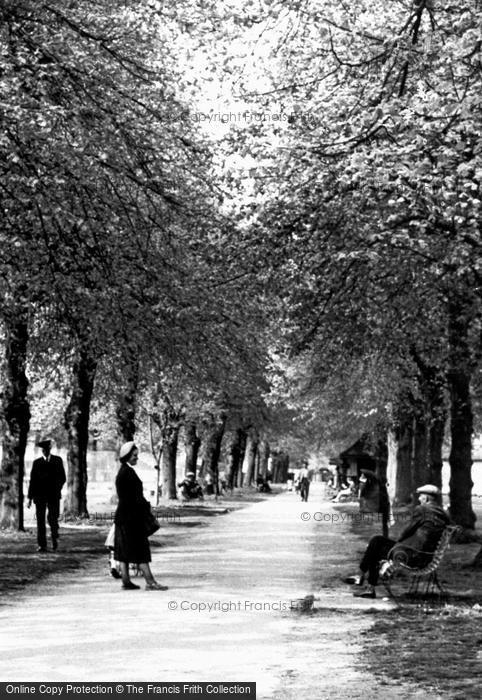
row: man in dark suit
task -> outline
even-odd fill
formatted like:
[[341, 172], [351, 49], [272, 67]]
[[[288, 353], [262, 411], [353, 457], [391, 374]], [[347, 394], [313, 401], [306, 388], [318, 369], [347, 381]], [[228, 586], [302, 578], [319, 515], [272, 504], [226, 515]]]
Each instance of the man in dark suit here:
[[33, 461], [28, 492], [28, 508], [34, 501], [36, 509], [38, 552], [47, 552], [46, 524], [45, 520], [46, 512], [51, 534], [53, 551], [57, 549], [59, 528], [58, 522], [60, 506], [61, 491], [66, 479], [62, 458], [51, 454], [52, 440], [43, 438], [38, 444], [44, 456]]
[[418, 496], [420, 505], [415, 508], [411, 521], [401, 534], [397, 542], [384, 536], [376, 536], [371, 539], [360, 563], [361, 576], [349, 577], [346, 581], [361, 586], [364, 582], [365, 575], [368, 575], [368, 586], [354, 593], [355, 597], [372, 598], [376, 597], [375, 587], [378, 583], [379, 567], [381, 561], [387, 558], [389, 552], [395, 544], [400, 543], [407, 547], [408, 562], [409, 566], [422, 566], [430, 560], [430, 555], [434, 552], [445, 528], [451, 522], [449, 517], [437, 501], [440, 496], [440, 491], [436, 485], [428, 484], [417, 489]]

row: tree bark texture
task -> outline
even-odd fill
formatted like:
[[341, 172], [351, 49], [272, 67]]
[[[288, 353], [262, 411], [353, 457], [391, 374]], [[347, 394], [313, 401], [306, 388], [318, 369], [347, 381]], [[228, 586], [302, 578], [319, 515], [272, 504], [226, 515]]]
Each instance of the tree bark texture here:
[[268, 440], [262, 440], [259, 445], [259, 474], [265, 479], [267, 474], [268, 466], [268, 462], [270, 455], [270, 448]]
[[241, 433], [239, 447], [239, 459], [236, 477], [235, 485], [240, 488], [243, 486], [244, 477], [243, 468], [246, 453], [247, 441], [247, 431], [242, 429]]
[[4, 387], [1, 406], [3, 427], [2, 447], [3, 451], [0, 472], [0, 528], [16, 528], [23, 531], [23, 494], [24, 460], [30, 421], [30, 411], [27, 397], [28, 381], [26, 374], [26, 362], [29, 333], [28, 329], [27, 312], [25, 311], [5, 321], [6, 331], [4, 374]]
[[465, 528], [474, 529], [476, 517], [471, 506], [471, 494], [473, 483], [471, 478], [473, 418], [470, 387], [472, 368], [468, 337], [469, 331], [469, 323], [462, 300], [451, 301], [449, 305], [449, 344], [450, 350], [448, 378], [450, 397], [450, 419], [451, 447], [449, 461], [451, 470], [450, 485], [450, 514], [455, 523]]
[[165, 501], [177, 498], [176, 467], [176, 462], [179, 431], [180, 427], [179, 423], [173, 423], [167, 422], [162, 431], [163, 444], [162, 457], [162, 497]]
[[287, 475], [289, 470], [289, 456], [283, 452], [279, 452], [277, 453], [273, 453], [273, 470], [272, 479], [273, 483], [285, 483], [287, 479]]
[[230, 491], [237, 483], [238, 473], [241, 468], [240, 459], [246, 444], [246, 432], [241, 428], [237, 428], [234, 432], [231, 439], [228, 450], [226, 472], [226, 476], [227, 486]]
[[68, 517], [88, 518], [87, 499], [87, 454], [89, 434], [89, 421], [91, 401], [97, 366], [97, 361], [86, 348], [82, 348], [79, 352], [73, 368], [72, 391], [70, 401], [65, 412], [65, 426], [68, 438], [67, 463], [67, 494], [64, 506], [64, 514]]
[[398, 444], [395, 431], [392, 427], [387, 432], [387, 447], [388, 451], [387, 462], [387, 490], [391, 504], [395, 502], [396, 489], [397, 469], [398, 466], [397, 461]]
[[246, 487], [252, 485], [255, 471], [255, 462], [258, 450], [259, 438], [259, 434], [256, 428], [251, 427], [248, 432], [248, 436], [246, 452], [246, 457], [247, 465], [244, 483]]
[[212, 476], [216, 495], [219, 495], [219, 468], [218, 470], [222, 441], [227, 417], [227, 413], [222, 410], [215, 416], [210, 414], [205, 422], [206, 428], [204, 441], [202, 473], [204, 477], [208, 473]]
[[420, 389], [425, 407], [427, 428], [427, 460], [426, 481], [442, 488], [442, 450], [447, 416], [446, 395], [446, 379], [439, 365], [431, 364], [425, 360], [415, 347], [412, 347], [411, 353], [418, 369], [418, 377]]
[[442, 453], [447, 417], [446, 402], [445, 379], [437, 372], [431, 377], [428, 389], [430, 393], [430, 403], [431, 407], [428, 440], [429, 444], [428, 448], [429, 464], [429, 482], [437, 486], [442, 489], [442, 476], [443, 460]]
[[421, 404], [415, 409], [413, 421], [413, 435], [412, 466], [412, 484], [414, 503], [417, 504], [418, 502], [415, 492], [418, 487], [427, 483], [429, 479], [428, 446], [428, 421]]
[[136, 429], [136, 404], [139, 379], [139, 363], [136, 357], [132, 357], [130, 362], [126, 363], [124, 373], [124, 384], [121, 391], [118, 396], [116, 412], [118, 432], [121, 442], [126, 442], [134, 440]]
[[399, 414], [398, 425], [396, 432], [397, 446], [397, 467], [394, 504], [400, 505], [411, 503], [413, 490], [412, 477], [412, 470], [411, 466], [412, 462], [413, 426], [413, 419], [410, 413], [404, 411]]
[[161, 468], [161, 478], [162, 500], [167, 501], [177, 498], [177, 481], [176, 466], [179, 432], [184, 420], [184, 407], [175, 408], [172, 404], [168, 396], [164, 395], [162, 398], [160, 411], [151, 414], [151, 418], [158, 427], [161, 434], [162, 449]]
[[201, 441], [197, 433], [197, 426], [195, 422], [191, 421], [186, 424], [184, 429], [185, 441], [185, 473], [192, 472], [196, 475], [197, 462]]

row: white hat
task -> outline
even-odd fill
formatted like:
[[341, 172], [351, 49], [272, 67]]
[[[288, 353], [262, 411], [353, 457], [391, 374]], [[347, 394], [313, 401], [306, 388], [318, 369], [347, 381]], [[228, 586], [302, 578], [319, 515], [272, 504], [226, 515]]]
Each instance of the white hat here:
[[121, 459], [127, 456], [136, 446], [134, 441], [130, 441], [125, 443], [121, 446], [119, 453], [119, 458]]
[[425, 485], [420, 487], [415, 490], [419, 494], [426, 494], [430, 495], [437, 496], [440, 494], [440, 489], [436, 486], [431, 484], [427, 484]]

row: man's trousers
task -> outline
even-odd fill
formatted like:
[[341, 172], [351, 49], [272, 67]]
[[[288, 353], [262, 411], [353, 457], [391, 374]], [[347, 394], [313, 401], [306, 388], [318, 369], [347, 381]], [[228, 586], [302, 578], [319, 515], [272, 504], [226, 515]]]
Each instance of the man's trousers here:
[[59, 528], [58, 521], [60, 509], [60, 498], [53, 498], [46, 500], [35, 500], [37, 525], [37, 539], [39, 547], [46, 548], [47, 544], [46, 531], [46, 512], [47, 514], [47, 520], [51, 531], [52, 543], [56, 548]]

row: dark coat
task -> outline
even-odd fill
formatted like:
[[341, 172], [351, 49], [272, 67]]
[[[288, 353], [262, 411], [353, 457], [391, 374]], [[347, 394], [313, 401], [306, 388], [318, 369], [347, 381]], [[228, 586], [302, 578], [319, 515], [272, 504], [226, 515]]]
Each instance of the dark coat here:
[[451, 523], [450, 519], [446, 512], [436, 503], [431, 502], [426, 504], [417, 506], [414, 511], [411, 521], [401, 534], [398, 541], [414, 549], [425, 552], [433, 552], [436, 548], [445, 527]]
[[377, 513], [388, 514], [390, 505], [386, 484], [375, 475], [368, 474], [366, 482], [362, 485], [360, 493], [360, 511], [368, 513]]
[[135, 471], [130, 465], [122, 463], [116, 478], [116, 489], [119, 501], [114, 520], [115, 527], [114, 555], [116, 560], [128, 563], [146, 563], [151, 561], [150, 549], [145, 527], [145, 515], [150, 508], [149, 504], [143, 496], [143, 487], [142, 482]]
[[66, 481], [66, 477], [62, 459], [58, 456], [50, 454], [48, 462], [44, 456], [33, 461], [28, 492], [28, 498], [36, 502], [43, 501], [47, 502], [51, 500], [60, 499], [62, 487]]

